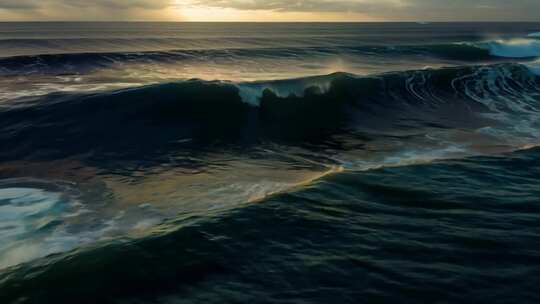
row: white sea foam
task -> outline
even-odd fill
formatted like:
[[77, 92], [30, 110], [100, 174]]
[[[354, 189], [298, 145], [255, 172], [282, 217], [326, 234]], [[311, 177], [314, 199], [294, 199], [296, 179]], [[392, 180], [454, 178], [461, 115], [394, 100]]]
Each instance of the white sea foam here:
[[243, 101], [252, 105], [259, 105], [259, 103], [264, 91], [267, 89], [271, 91], [279, 97], [287, 97], [293, 95], [299, 97], [303, 97], [307, 88], [316, 87], [320, 93], [328, 92], [332, 82], [339, 73], [329, 75], [288, 80], [261, 82], [248, 82], [236, 84], [234, 85], [239, 89], [239, 93]]
[[491, 55], [500, 57], [511, 58], [520, 58], [535, 57], [540, 56], [540, 41], [535, 39], [514, 39], [510, 40], [499, 40], [491, 41], [479, 44], [478, 46], [489, 50]]
[[540, 60], [530, 63], [526, 64], [527, 68], [533, 73], [539, 76], [540, 76]]
[[78, 200], [60, 189], [51, 191], [38, 188], [22, 186], [8, 186], [0, 189], [0, 269], [12, 266], [52, 254], [68, 251], [85, 243], [100, 239], [107, 231], [111, 229], [111, 225], [107, 223], [95, 229], [83, 230], [76, 228], [78, 220], [85, 212]]
[[0, 189], [0, 268], [10, 266], [43, 255], [51, 253], [40, 246], [39, 242], [24, 242], [23, 240], [36, 235], [43, 231], [48, 226], [50, 226], [61, 220], [62, 216], [66, 211], [64, 203], [60, 193], [51, 192], [39, 189], [18, 187]]

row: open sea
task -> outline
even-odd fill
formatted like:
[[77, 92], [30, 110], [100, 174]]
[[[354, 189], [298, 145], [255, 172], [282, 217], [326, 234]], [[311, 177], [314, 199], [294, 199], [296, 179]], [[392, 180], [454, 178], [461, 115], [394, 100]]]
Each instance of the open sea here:
[[540, 23], [0, 23], [0, 304], [255, 303], [540, 303]]

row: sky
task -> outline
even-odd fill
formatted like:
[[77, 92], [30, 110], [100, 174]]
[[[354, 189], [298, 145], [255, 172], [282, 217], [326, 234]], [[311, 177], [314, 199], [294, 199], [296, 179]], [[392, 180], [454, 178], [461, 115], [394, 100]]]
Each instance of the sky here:
[[0, 21], [540, 21], [540, 0], [0, 0]]

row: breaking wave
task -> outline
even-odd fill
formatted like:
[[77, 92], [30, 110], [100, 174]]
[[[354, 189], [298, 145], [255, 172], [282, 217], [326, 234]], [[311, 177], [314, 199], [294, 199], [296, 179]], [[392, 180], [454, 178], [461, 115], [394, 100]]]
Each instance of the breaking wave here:
[[256, 143], [261, 140], [282, 141], [301, 141], [346, 131], [362, 129], [372, 131], [386, 129], [394, 130], [430, 127], [449, 128], [481, 128], [491, 126], [493, 121], [506, 124], [528, 138], [537, 138], [535, 123], [539, 112], [540, 80], [528, 67], [518, 64], [497, 64], [495, 65], [434, 69], [389, 73], [371, 76], [359, 76], [343, 73], [312, 77], [276, 81], [236, 83], [221, 81], [192, 80], [90, 94], [56, 93], [40, 97], [32, 97], [0, 112], [1, 141], [13, 148], [0, 152], [0, 158], [7, 159], [33, 155], [35, 151], [41, 151], [39, 157], [59, 157], [89, 152], [106, 153], [126, 157], [132, 152], [134, 157], [151, 153], [163, 153], [179, 144], [183, 146], [219, 139], [228, 142]]
[[489, 50], [490, 54], [494, 56], [508, 58], [532, 58], [540, 56], [540, 41], [533, 39], [515, 39], [511, 40], [497, 40], [478, 44], [478, 46]]

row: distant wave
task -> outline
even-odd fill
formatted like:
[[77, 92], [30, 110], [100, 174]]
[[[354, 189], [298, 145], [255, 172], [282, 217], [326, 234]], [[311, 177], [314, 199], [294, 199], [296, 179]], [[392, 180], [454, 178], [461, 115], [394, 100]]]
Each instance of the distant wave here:
[[262, 58], [267, 59], [300, 58], [307, 60], [321, 56], [336, 57], [342, 56], [375, 57], [387, 58], [395, 56], [422, 56], [461, 62], [477, 62], [496, 61], [506, 58], [532, 58], [540, 56], [540, 40], [532, 39], [497, 40], [475, 43], [462, 43], [411, 45], [381, 46], [348, 46], [288, 48], [242, 48], [195, 50], [178, 50], [139, 52], [73, 53], [7, 57], [0, 58], [0, 75], [35, 74], [54, 74], [85, 73], [93, 70], [124, 63], [167, 64], [182, 62], [188, 60], [206, 60], [211, 57], [217, 60], [258, 59]]
[[527, 36], [529, 37], [538, 38], [540, 38], [540, 32], [536, 32], [535, 33], [531, 33]]
[[[55, 93], [42, 97], [31, 98], [15, 107], [0, 111], [0, 140], [11, 148], [0, 151], [0, 159], [28, 157], [48, 158], [61, 157], [93, 151], [97, 153], [108, 153], [124, 158], [137, 158], [147, 154], [162, 154], [180, 145], [185, 146], [218, 139], [248, 144], [264, 140], [290, 141], [295, 142], [316, 138], [349, 129], [362, 128], [373, 130], [383, 127], [392, 129], [434, 127], [444, 128], [481, 127], [488, 126], [483, 118], [484, 114], [520, 130], [522, 135], [536, 130], [527, 125], [538, 121], [540, 94], [540, 79], [525, 66], [517, 64], [498, 64], [489, 66], [477, 66], [398, 72], [372, 76], [358, 76], [342, 73], [313, 77], [265, 82], [234, 83], [221, 81], [190, 80], [94, 94]], [[179, 144], [179, 139], [193, 139]]]
[[516, 39], [512, 40], [498, 40], [477, 44], [478, 46], [489, 50], [490, 54], [494, 56], [509, 58], [527, 58], [536, 57], [540, 56], [540, 41], [536, 40], [528, 39]]
[[540, 61], [537, 61], [527, 64], [526, 65], [532, 73], [533, 73], [540, 76]]
[[453, 43], [449, 44], [382, 46], [345, 46], [323, 47], [285, 48], [243, 48], [196, 50], [178, 50], [143, 52], [74, 53], [33, 55], [29, 56], [20, 56], [0, 58], [0, 75], [35, 74], [51, 74], [84, 73], [93, 70], [121, 63], [172, 63], [193, 60], [213, 58], [217, 60], [228, 59], [234, 60], [241, 58], [256, 59], [260, 58], [271, 59], [296, 58], [300, 57], [306, 60], [327, 56], [332, 57], [345, 55], [362, 57], [371, 56], [387, 58], [394, 56], [424, 56], [452, 60], [468, 62], [495, 60], [494, 54], [490, 54], [490, 50], [477, 45]]

